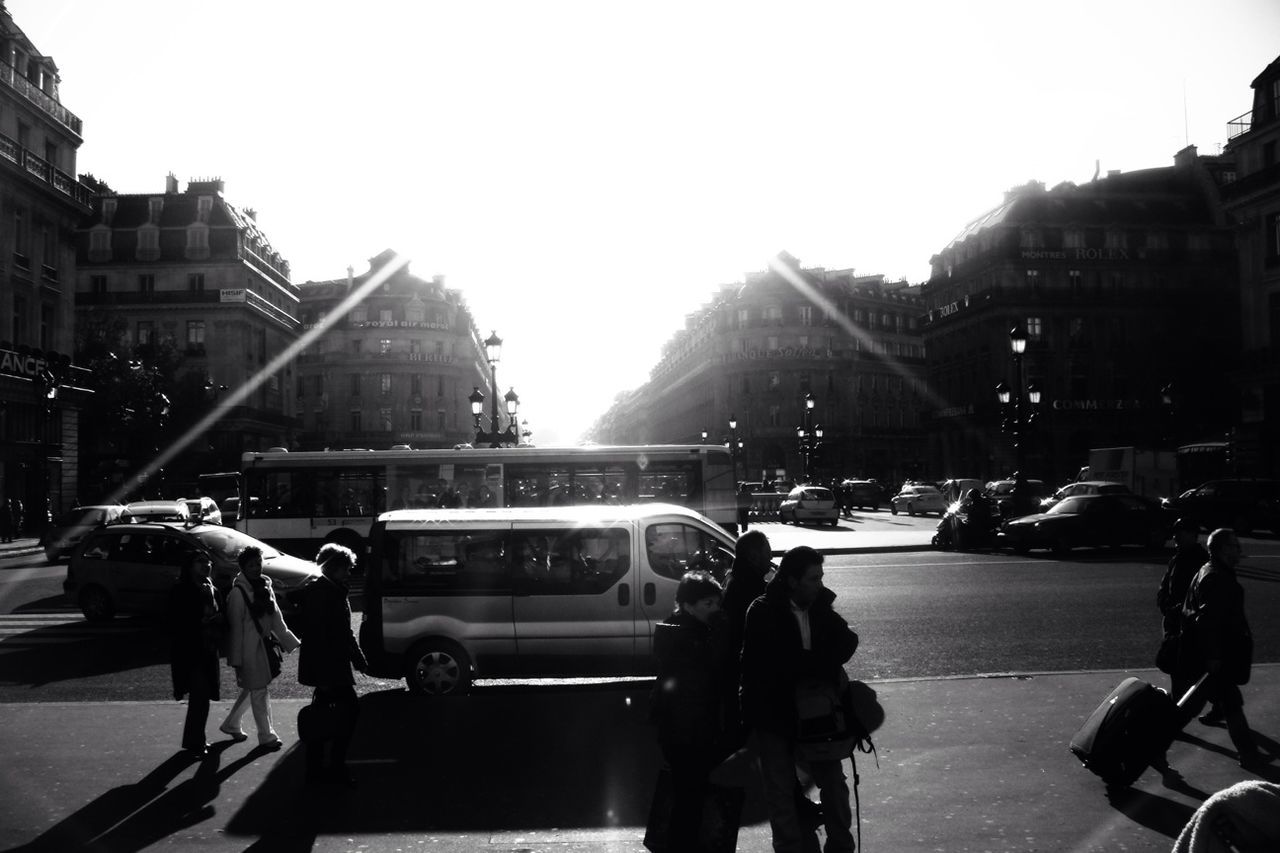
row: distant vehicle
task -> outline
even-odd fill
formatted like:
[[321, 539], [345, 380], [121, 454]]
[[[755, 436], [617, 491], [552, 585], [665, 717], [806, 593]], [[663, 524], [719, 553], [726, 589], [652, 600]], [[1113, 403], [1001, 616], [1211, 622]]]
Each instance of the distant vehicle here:
[[221, 525], [223, 521], [223, 515], [215, 501], [209, 497], [183, 499], [182, 502], [186, 504], [193, 520], [200, 521], [205, 523]]
[[1133, 494], [1098, 494], [1068, 497], [1046, 512], [1025, 516], [1005, 522], [1001, 528], [1001, 542], [1021, 554], [1035, 548], [1046, 548], [1057, 554], [1064, 554], [1077, 547], [1116, 547], [1134, 545], [1159, 550], [1170, 537], [1174, 516], [1154, 502]]
[[1220, 527], [1230, 527], [1239, 535], [1247, 535], [1256, 530], [1267, 530], [1280, 536], [1280, 480], [1235, 478], [1209, 481], [1176, 497], [1163, 501], [1164, 506], [1178, 517], [1186, 518], [1210, 530]]
[[125, 506], [125, 514], [129, 520], [136, 522], [149, 521], [170, 521], [185, 522], [190, 520], [191, 516], [190, 510], [184, 502], [170, 500], [133, 501]]
[[845, 491], [844, 501], [846, 506], [875, 511], [885, 498], [884, 490], [879, 483], [868, 480], [846, 480], [840, 485]]
[[163, 614], [171, 590], [185, 561], [195, 552], [206, 553], [212, 561], [214, 586], [226, 594], [239, 570], [237, 558], [243, 548], [252, 544], [263, 549], [263, 573], [271, 579], [279, 604], [286, 613], [291, 609], [288, 593], [320, 573], [314, 563], [288, 556], [245, 534], [224, 526], [142, 522], [110, 524], [90, 534], [69, 562], [63, 588], [68, 599], [78, 604], [87, 619], [94, 621], [108, 620], [118, 613]]
[[907, 485], [901, 491], [891, 499], [891, 510], [894, 515], [904, 510], [910, 515], [936, 513], [940, 518], [946, 511], [948, 503], [943, 495], [935, 486], [927, 485]]
[[[1011, 479], [992, 481], [986, 485], [985, 492], [992, 500], [1000, 515], [1005, 518], [1009, 518], [1014, 511], [1011, 502], [1014, 498], [1013, 491], [1017, 481]], [[1033, 509], [1039, 507], [1041, 500], [1049, 494], [1049, 488], [1042, 480], [1034, 479], [1028, 479], [1023, 482], [1028, 492], [1026, 506]]]
[[974, 478], [953, 478], [945, 481], [938, 487], [949, 503], [959, 500], [971, 489], [977, 489], [981, 491], [985, 485], [984, 481]]
[[1041, 500], [1042, 511], [1047, 510], [1065, 498], [1080, 495], [1103, 494], [1132, 494], [1128, 486], [1121, 483], [1102, 481], [1082, 481], [1067, 484], [1061, 487], [1052, 495]]
[[39, 542], [49, 562], [54, 562], [71, 554], [87, 534], [104, 525], [119, 521], [126, 514], [124, 505], [115, 504], [111, 505], [89, 505], [76, 507], [60, 516], [43, 534]]
[[784, 523], [799, 524], [806, 521], [814, 521], [836, 526], [838, 522], [839, 512], [833, 492], [829, 488], [814, 486], [797, 486], [791, 490], [779, 505], [779, 518]]
[[1173, 451], [1145, 449], [1133, 446], [1097, 448], [1089, 450], [1089, 463], [1087, 471], [1081, 480], [1115, 482], [1125, 484], [1132, 493], [1158, 500], [1176, 493], [1176, 484], [1178, 475], [1176, 455]]

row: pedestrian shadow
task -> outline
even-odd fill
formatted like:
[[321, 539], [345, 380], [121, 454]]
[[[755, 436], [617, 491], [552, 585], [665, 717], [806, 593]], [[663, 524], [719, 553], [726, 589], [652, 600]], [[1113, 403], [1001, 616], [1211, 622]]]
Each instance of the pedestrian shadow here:
[[[0, 656], [0, 683], [39, 686], [61, 681], [140, 669], [168, 662], [170, 655], [168, 640], [156, 621], [140, 617], [119, 618], [99, 623], [80, 622], [73, 615], [65, 624], [35, 628], [3, 639], [6, 649], [15, 649]], [[59, 654], [49, 654], [49, 645], [58, 645]]]
[[[304, 784], [304, 752], [298, 749], [284, 756], [226, 824], [228, 834], [257, 838], [261, 850], [302, 849], [318, 835], [403, 832], [498, 832], [516, 830], [628, 830], [642, 836], [662, 760], [653, 727], [648, 724], [648, 688], [614, 684], [600, 685], [475, 689], [469, 696], [441, 698], [415, 696], [399, 689], [363, 695], [349, 759], [358, 788]], [[748, 785], [742, 823], [763, 823], [767, 814], [757, 785]]]
[[[205, 758], [199, 760], [183, 750], [168, 758], [138, 782], [111, 789], [58, 823], [27, 844], [14, 849], [23, 853], [68, 853], [72, 851], [137, 851], [157, 842], [174, 832], [212, 817], [221, 782], [264, 753], [255, 749], [225, 768], [219, 768], [221, 754], [232, 742], [228, 741], [213, 745]], [[201, 762], [192, 777], [169, 789], [169, 784], [196, 761]]]
[[1138, 824], [1175, 840], [1195, 812], [1194, 807], [1154, 794], [1131, 788], [1108, 787], [1106, 796], [1111, 806]]

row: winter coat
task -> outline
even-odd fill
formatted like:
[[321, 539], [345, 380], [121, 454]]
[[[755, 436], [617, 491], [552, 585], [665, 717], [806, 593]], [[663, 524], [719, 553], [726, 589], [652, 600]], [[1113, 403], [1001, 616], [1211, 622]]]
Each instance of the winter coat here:
[[1157, 594], [1157, 607], [1163, 615], [1163, 628], [1165, 636], [1177, 635], [1180, 631], [1181, 615], [1188, 588], [1199, 569], [1209, 561], [1208, 552], [1197, 542], [1188, 547], [1178, 547], [1171, 558]]
[[1252, 638], [1244, 610], [1244, 592], [1233, 569], [1218, 561], [1210, 560], [1197, 573], [1190, 583], [1182, 612], [1183, 638], [1182, 653], [1184, 664], [1197, 672], [1204, 673], [1210, 661], [1220, 661], [1224, 672], [1237, 683], [1246, 683], [1252, 657]]
[[368, 665], [351, 628], [352, 611], [349, 604], [347, 588], [322, 575], [310, 582], [295, 594], [298, 608], [298, 618], [294, 621], [305, 641], [299, 653], [298, 682], [304, 685], [316, 687], [334, 687], [354, 684], [352, 665], [364, 672]]
[[797, 721], [795, 691], [797, 680], [803, 677], [821, 678], [835, 682], [843, 665], [851, 658], [858, 645], [858, 636], [833, 609], [834, 593], [825, 588], [809, 609], [811, 650], [804, 650], [797, 620], [791, 611], [789, 590], [785, 578], [779, 575], [769, 583], [764, 594], [753, 602], [747, 612], [741, 661], [740, 704], [743, 724], [749, 731], [758, 728], [786, 737], [795, 736]]
[[220, 679], [217, 643], [217, 627], [219, 612], [219, 604], [211, 580], [201, 579], [193, 582], [178, 582], [171, 590], [166, 612], [171, 642], [171, 675], [175, 699], [182, 699], [191, 689], [192, 679], [197, 678], [204, 680], [210, 699], [218, 700]]
[[657, 726], [659, 742], [673, 746], [714, 746], [722, 740], [725, 732], [724, 697], [726, 638], [723, 618], [708, 625], [680, 610], [655, 626], [653, 644], [658, 671], [651, 702], [651, 721]]
[[[245, 575], [241, 573], [236, 576], [227, 599], [228, 621], [228, 665], [240, 668], [239, 686], [249, 689], [259, 689], [268, 686], [272, 679], [266, 650], [248, 605], [254, 595], [253, 587]], [[298, 638], [289, 630], [279, 609], [269, 579], [264, 576], [270, 601], [270, 610], [257, 618], [264, 636], [273, 633], [285, 652], [290, 652], [300, 645]]]

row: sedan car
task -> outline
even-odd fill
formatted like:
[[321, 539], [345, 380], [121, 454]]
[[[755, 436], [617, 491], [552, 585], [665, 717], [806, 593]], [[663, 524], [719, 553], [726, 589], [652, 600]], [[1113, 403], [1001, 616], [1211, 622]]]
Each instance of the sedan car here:
[[129, 520], [136, 522], [145, 521], [188, 521], [191, 517], [190, 510], [183, 501], [165, 500], [134, 501], [125, 506], [125, 514]]
[[1132, 494], [1131, 490], [1126, 484], [1108, 481], [1079, 481], [1062, 486], [1050, 496], [1041, 500], [1042, 511], [1047, 510], [1065, 498], [1080, 495], [1103, 494]]
[[829, 488], [813, 486], [797, 486], [791, 490], [779, 505], [779, 515], [783, 523], [799, 524], [805, 521], [815, 521], [833, 526], [837, 525], [839, 512], [833, 492]]
[[49, 562], [54, 562], [71, 554], [87, 534], [102, 526], [119, 521], [125, 513], [125, 507], [119, 504], [78, 506], [60, 516], [41, 536], [40, 543]]
[[893, 514], [897, 514], [901, 511], [905, 511], [910, 515], [935, 513], [940, 517], [945, 513], [948, 503], [939, 489], [934, 486], [922, 485], [908, 485], [903, 487], [901, 491], [891, 499], [891, 510]]
[[845, 506], [875, 511], [884, 499], [884, 492], [879, 483], [873, 480], [846, 480], [841, 483], [841, 488], [844, 492]]
[[219, 525], [223, 524], [223, 515], [216, 502], [211, 497], [200, 497], [181, 500], [186, 505], [193, 520], [210, 524]]
[[1153, 502], [1132, 494], [1102, 494], [1067, 497], [1046, 512], [1020, 517], [1004, 523], [1001, 529], [1001, 541], [1019, 553], [1025, 553], [1034, 548], [1047, 548], [1060, 556], [1077, 547], [1117, 547], [1128, 544], [1154, 549], [1161, 548], [1170, 536], [1173, 520], [1172, 515]]
[[1209, 481], [1174, 498], [1166, 499], [1163, 504], [1172, 512], [1210, 530], [1220, 527], [1231, 527], [1238, 535], [1247, 535], [1260, 528], [1280, 536], [1280, 481], [1270, 479], [1239, 478]]
[[108, 525], [91, 534], [71, 559], [63, 587], [68, 599], [77, 603], [86, 617], [94, 621], [109, 619], [119, 612], [157, 614], [163, 612], [182, 565], [196, 552], [207, 554], [213, 563], [212, 579], [219, 590], [227, 593], [239, 569], [237, 558], [242, 549], [253, 544], [263, 550], [263, 573], [271, 579], [279, 604], [286, 613], [290, 610], [289, 593], [320, 573], [315, 563], [291, 557], [237, 530], [216, 525], [141, 522]]

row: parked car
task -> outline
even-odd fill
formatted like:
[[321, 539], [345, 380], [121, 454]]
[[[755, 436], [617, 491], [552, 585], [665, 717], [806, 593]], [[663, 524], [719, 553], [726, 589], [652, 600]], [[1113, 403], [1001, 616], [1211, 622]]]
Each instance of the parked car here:
[[797, 524], [807, 521], [816, 521], [834, 526], [838, 524], [839, 511], [833, 492], [828, 488], [816, 486], [797, 486], [791, 490], [779, 505], [779, 514], [781, 522]]
[[940, 518], [946, 511], [948, 503], [943, 495], [935, 486], [927, 485], [908, 485], [903, 487], [901, 491], [891, 499], [891, 510], [894, 515], [903, 511], [912, 516], [919, 514], [936, 513]]
[[949, 504], [959, 500], [971, 489], [977, 489], [981, 491], [986, 486], [982, 480], [974, 478], [953, 478], [943, 482], [939, 487]]
[[845, 506], [875, 511], [885, 498], [884, 490], [878, 482], [870, 480], [846, 480], [841, 483], [841, 488], [845, 490]]
[[170, 521], [185, 522], [191, 519], [190, 511], [184, 502], [171, 500], [133, 501], [125, 506], [125, 514], [128, 520], [135, 522], [154, 521]]
[[991, 500], [1001, 516], [1005, 518], [1015, 517], [1020, 514], [1032, 514], [1040, 505], [1040, 501], [1050, 493], [1049, 487], [1041, 480], [1028, 479], [1023, 481], [1028, 492], [1023, 512], [1019, 514], [1011, 504], [1015, 497], [1013, 493], [1016, 481], [1011, 478], [987, 483], [984, 491]]
[[192, 519], [205, 523], [219, 525], [223, 524], [223, 515], [216, 502], [211, 497], [198, 497], [200, 498], [182, 499], [188, 508]]
[[1033, 514], [1005, 522], [1001, 528], [1001, 542], [1024, 554], [1034, 548], [1047, 548], [1060, 556], [1077, 547], [1119, 547], [1123, 545], [1134, 545], [1154, 549], [1161, 548], [1170, 537], [1174, 518], [1168, 511], [1152, 501], [1132, 494], [1096, 494], [1067, 497], [1046, 512]]
[[1126, 484], [1107, 481], [1081, 481], [1067, 484], [1061, 487], [1050, 496], [1042, 499], [1040, 503], [1043, 512], [1047, 510], [1065, 498], [1080, 495], [1105, 494], [1132, 494], [1131, 490]]
[[76, 507], [61, 515], [42, 535], [39, 542], [49, 562], [54, 562], [71, 554], [86, 535], [101, 526], [119, 521], [125, 513], [125, 506], [118, 504], [110, 505], [89, 505]]
[[88, 620], [108, 620], [118, 613], [161, 614], [183, 563], [195, 552], [207, 553], [213, 564], [212, 578], [216, 587], [226, 594], [239, 570], [237, 558], [245, 546], [254, 545], [263, 550], [263, 572], [270, 578], [282, 610], [290, 612], [289, 593], [320, 573], [314, 563], [291, 557], [243, 533], [224, 526], [159, 522], [109, 524], [86, 537], [81, 548], [71, 556], [63, 586], [67, 598], [77, 603]]
[[1232, 528], [1239, 535], [1247, 535], [1256, 530], [1266, 530], [1280, 536], [1280, 480], [1235, 478], [1209, 481], [1194, 489], [1187, 490], [1177, 497], [1163, 500], [1165, 507], [1178, 516], [1189, 519], [1210, 530], [1221, 527]]

